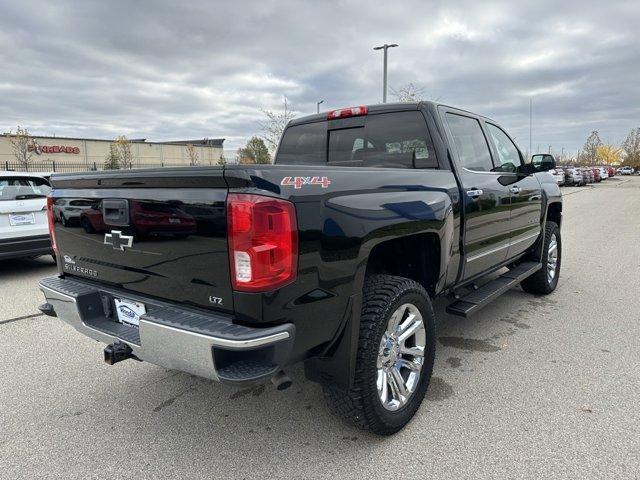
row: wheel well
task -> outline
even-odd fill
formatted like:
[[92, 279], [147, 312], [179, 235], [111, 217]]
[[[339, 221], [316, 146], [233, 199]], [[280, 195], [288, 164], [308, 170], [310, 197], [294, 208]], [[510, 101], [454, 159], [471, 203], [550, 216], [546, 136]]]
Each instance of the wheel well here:
[[437, 281], [440, 275], [440, 243], [439, 238], [436, 234], [428, 233], [407, 236], [387, 241], [375, 246], [368, 256], [366, 275], [377, 274], [386, 274], [395, 275], [412, 279], [421, 284], [432, 297], [434, 294]]
[[562, 204], [558, 202], [554, 202], [556, 203], [552, 203], [548, 206], [547, 213], [547, 221], [552, 221], [560, 227], [562, 218]]

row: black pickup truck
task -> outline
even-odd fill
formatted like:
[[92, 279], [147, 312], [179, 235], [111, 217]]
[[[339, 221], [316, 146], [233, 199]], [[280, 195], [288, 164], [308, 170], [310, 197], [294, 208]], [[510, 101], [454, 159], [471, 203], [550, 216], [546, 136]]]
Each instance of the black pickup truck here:
[[[271, 381], [280, 389], [291, 384], [284, 370], [295, 362], [304, 362], [306, 377], [320, 383], [337, 412], [378, 434], [394, 434], [410, 420], [423, 400], [433, 368], [436, 333], [432, 299], [440, 295], [452, 298], [447, 312], [467, 317], [518, 283], [527, 293], [548, 294], [557, 287], [561, 257], [561, 193], [552, 176], [547, 173], [553, 164], [534, 164], [525, 158], [503, 128], [488, 118], [433, 102], [353, 107], [295, 119], [286, 128], [273, 164], [57, 174], [52, 177], [53, 192], [48, 200], [50, 231], [59, 261], [59, 274], [39, 283], [47, 301], [40, 309], [63, 320], [85, 335], [106, 344], [103, 357], [110, 365], [129, 357], [234, 385], [254, 385]], [[80, 199], [85, 208], [73, 222], [61, 223], [53, 213], [57, 203]]]

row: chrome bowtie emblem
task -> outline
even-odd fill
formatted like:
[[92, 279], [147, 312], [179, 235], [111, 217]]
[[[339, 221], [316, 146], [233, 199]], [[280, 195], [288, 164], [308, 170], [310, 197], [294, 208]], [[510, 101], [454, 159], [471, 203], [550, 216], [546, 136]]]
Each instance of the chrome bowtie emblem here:
[[131, 248], [133, 241], [133, 236], [123, 235], [121, 231], [113, 231], [110, 233], [105, 234], [104, 241], [104, 245], [112, 245], [113, 249], [123, 251], [127, 248]]

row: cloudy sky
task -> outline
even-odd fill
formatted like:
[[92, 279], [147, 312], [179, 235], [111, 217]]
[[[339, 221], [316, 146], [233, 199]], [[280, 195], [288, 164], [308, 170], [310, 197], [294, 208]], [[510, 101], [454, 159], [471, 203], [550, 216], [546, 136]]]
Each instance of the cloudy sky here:
[[279, 109], [285, 95], [299, 115], [315, 112], [315, 102], [324, 98], [326, 109], [381, 102], [382, 54], [371, 47], [387, 42], [401, 45], [389, 53], [389, 84], [396, 89], [411, 81], [424, 90], [424, 97], [481, 113], [500, 121], [514, 136], [524, 151], [529, 147], [529, 99], [533, 97], [533, 149], [576, 152], [591, 130], [598, 129], [604, 141], [620, 143], [631, 128], [640, 126], [640, 3], [632, 1], [485, 1], [291, 2], [262, 0], [257, 2], [175, 1], [135, 2], [2, 0], [0, 19], [0, 132], [14, 129], [19, 123], [33, 133], [108, 138], [118, 135], [156, 140], [208, 137], [226, 137], [225, 147], [231, 151], [260, 130], [261, 109]]

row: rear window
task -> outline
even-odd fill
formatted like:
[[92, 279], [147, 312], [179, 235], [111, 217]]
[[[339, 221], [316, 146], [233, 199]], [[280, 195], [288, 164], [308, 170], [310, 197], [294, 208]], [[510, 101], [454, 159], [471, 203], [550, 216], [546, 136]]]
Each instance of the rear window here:
[[366, 116], [362, 126], [327, 130], [328, 121], [290, 127], [284, 134], [276, 160], [277, 164], [300, 165], [320, 165], [404, 168], [412, 168], [413, 160], [426, 160], [435, 158], [432, 143], [422, 114], [418, 110]]
[[0, 177], [0, 201], [22, 200], [26, 199], [47, 197], [51, 190], [47, 181], [41, 178], [29, 177], [17, 177]]

